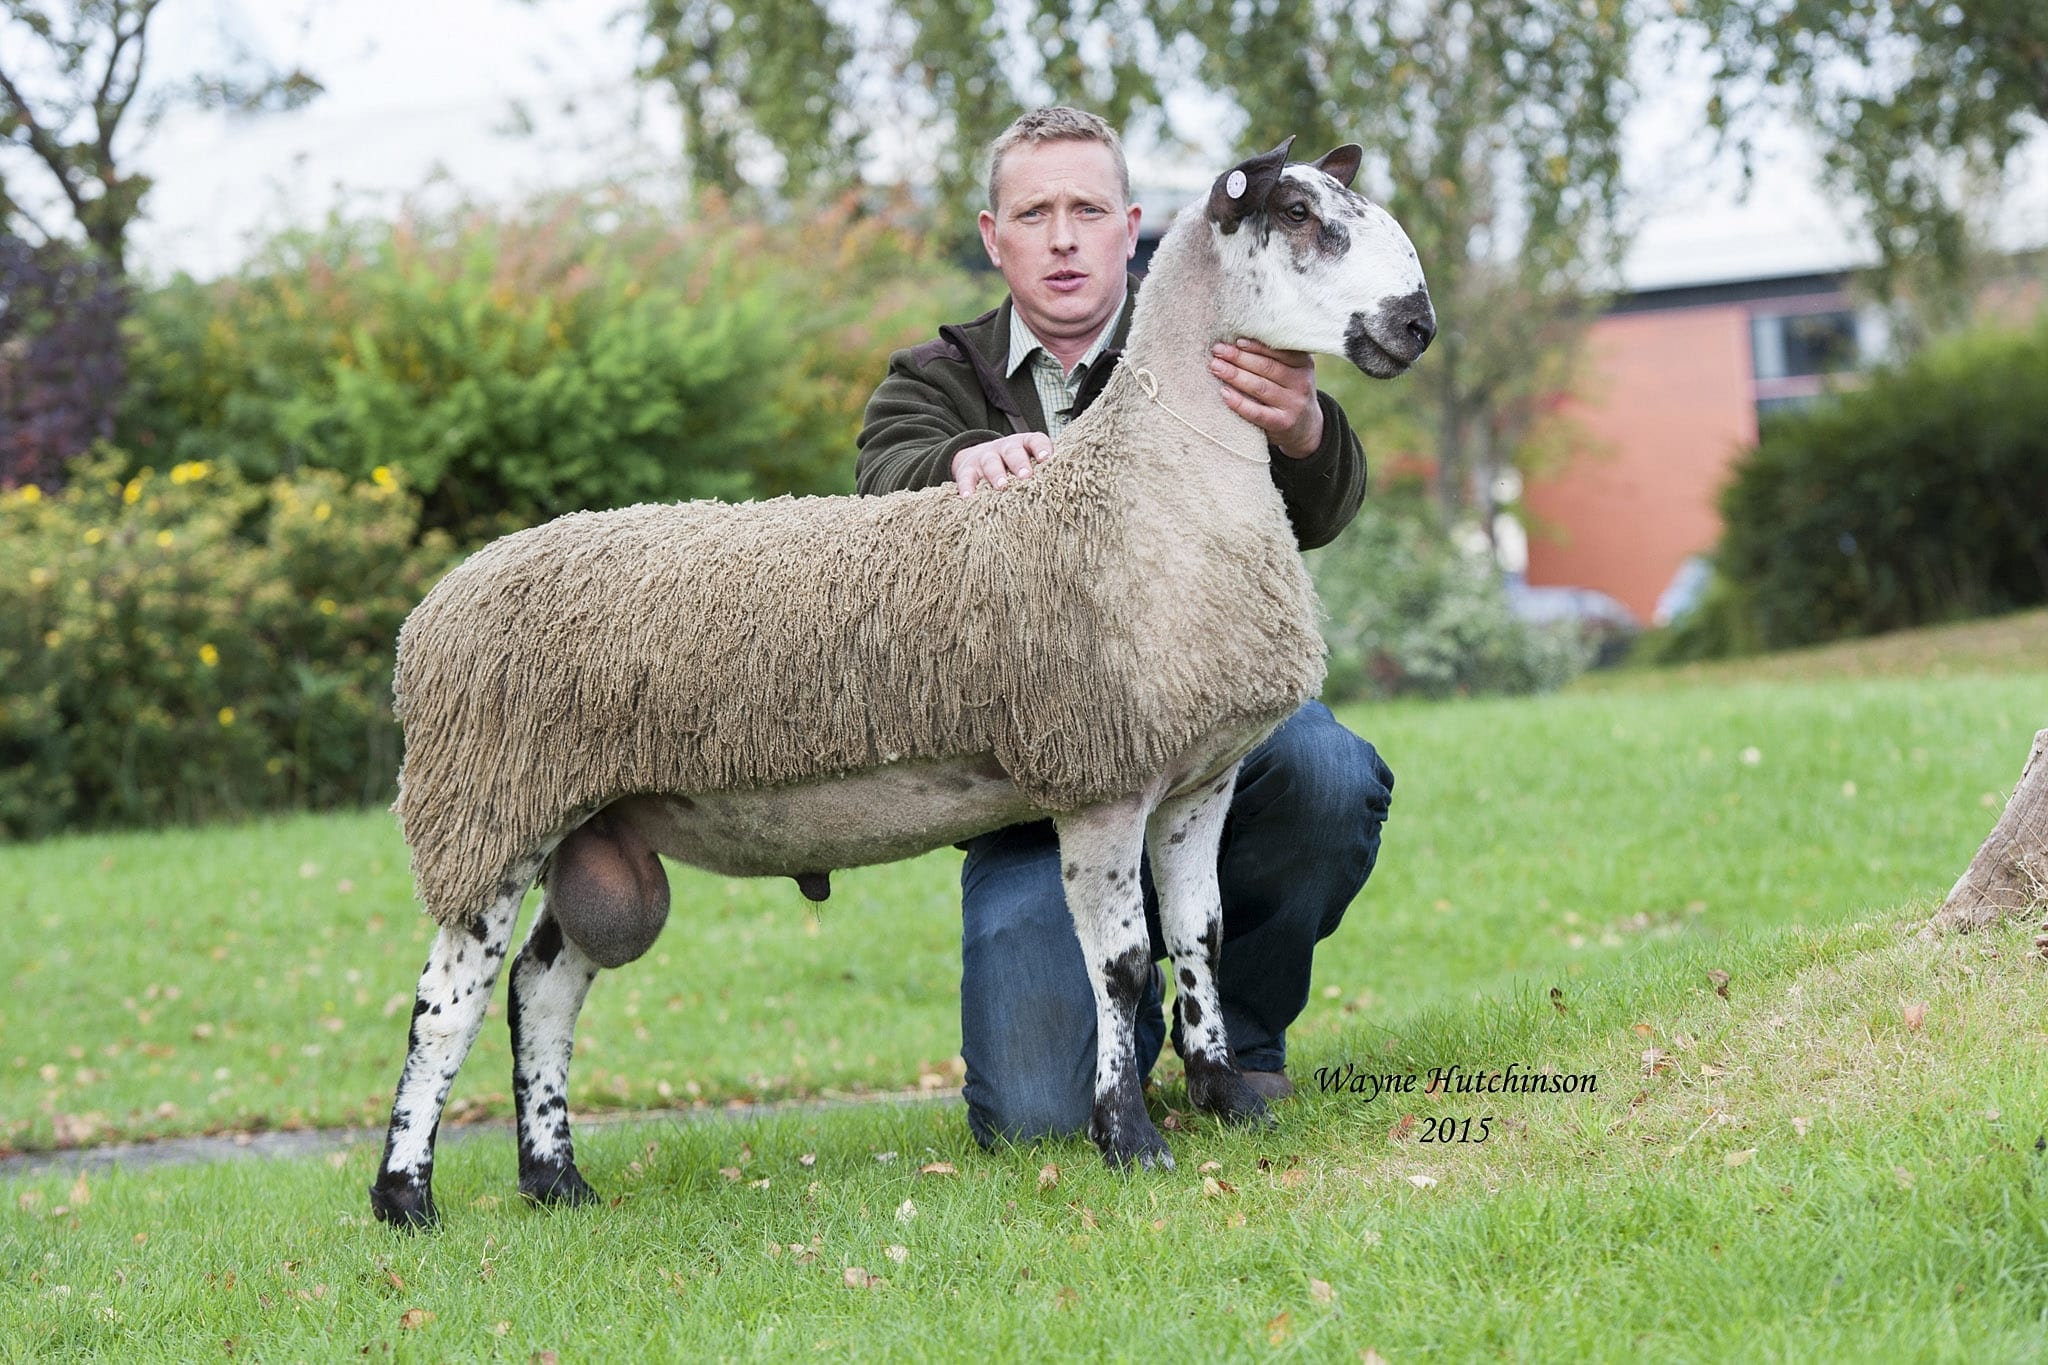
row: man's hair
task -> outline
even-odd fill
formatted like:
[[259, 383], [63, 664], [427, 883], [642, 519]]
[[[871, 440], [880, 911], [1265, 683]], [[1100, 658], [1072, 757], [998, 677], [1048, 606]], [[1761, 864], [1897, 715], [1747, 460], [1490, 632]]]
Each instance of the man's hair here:
[[1129, 171], [1118, 134], [1108, 123], [1095, 114], [1065, 106], [1050, 106], [1033, 110], [1020, 116], [989, 145], [988, 202], [991, 212], [997, 208], [999, 177], [1003, 159], [1010, 150], [1020, 146], [1035, 146], [1058, 141], [1096, 142], [1106, 146], [1112, 154], [1118, 174], [1120, 191], [1126, 206], [1130, 200]]

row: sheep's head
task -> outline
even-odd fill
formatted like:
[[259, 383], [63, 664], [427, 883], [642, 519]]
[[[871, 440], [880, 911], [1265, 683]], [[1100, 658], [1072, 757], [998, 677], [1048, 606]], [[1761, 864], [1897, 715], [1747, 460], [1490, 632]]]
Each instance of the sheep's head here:
[[1227, 325], [1269, 346], [1342, 355], [1371, 377], [1391, 378], [1408, 369], [1435, 337], [1436, 320], [1417, 255], [1404, 231], [1387, 212], [1350, 188], [1363, 152], [1355, 145], [1340, 146], [1313, 163], [1287, 163], [1292, 137], [1268, 153], [1250, 158], [1216, 180], [1206, 210], [1232, 297], [1223, 301]]

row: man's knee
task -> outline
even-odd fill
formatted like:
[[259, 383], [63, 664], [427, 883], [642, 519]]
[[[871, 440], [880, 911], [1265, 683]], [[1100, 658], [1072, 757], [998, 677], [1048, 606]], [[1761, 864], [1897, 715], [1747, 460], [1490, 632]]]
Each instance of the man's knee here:
[[1239, 798], [1257, 809], [1247, 812], [1277, 819], [1306, 840], [1375, 840], [1390, 810], [1394, 777], [1374, 746], [1342, 726], [1320, 702], [1313, 702], [1302, 708], [1249, 758], [1239, 784]]

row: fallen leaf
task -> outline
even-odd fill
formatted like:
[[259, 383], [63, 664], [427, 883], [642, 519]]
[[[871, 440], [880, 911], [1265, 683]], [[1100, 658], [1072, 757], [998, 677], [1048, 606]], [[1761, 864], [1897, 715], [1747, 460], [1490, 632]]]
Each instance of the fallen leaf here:
[[490, 1329], [493, 1335], [502, 1337], [509, 1334], [512, 1326], [510, 1320], [499, 1320], [491, 1324]]
[[534, 1351], [529, 1357], [529, 1365], [559, 1365], [559, 1354], [554, 1350], [548, 1349]]
[[1305, 1182], [1306, 1174], [1300, 1168], [1290, 1168], [1281, 1172], [1278, 1177], [1280, 1185], [1285, 1188], [1297, 1188]]
[[1749, 1148], [1724, 1154], [1724, 1165], [1731, 1168], [1742, 1166], [1750, 1162], [1757, 1155], [1758, 1148]]
[[1661, 1049], [1652, 1048], [1642, 1051], [1641, 1058], [1643, 1075], [1655, 1075], [1671, 1069], [1673, 1064], [1668, 1054]]
[[765, 1177], [758, 1180], [748, 1182], [749, 1188], [765, 1190], [770, 1187], [770, 1178]]
[[742, 1177], [743, 1173], [739, 1167], [727, 1166], [719, 1168], [719, 1173], [730, 1182], [738, 1182]]
[[847, 1267], [843, 1273], [843, 1281], [846, 1287], [864, 1289], [876, 1286], [877, 1279], [862, 1267]]
[[416, 1330], [435, 1317], [432, 1312], [415, 1307], [407, 1310], [400, 1315], [399, 1324], [402, 1330]]
[[1549, 989], [1549, 998], [1554, 1008], [1559, 1015], [1564, 1015], [1568, 1012], [1563, 993], [1560, 987], [1554, 986]]
[[1038, 1185], [1041, 1190], [1047, 1190], [1056, 1187], [1060, 1178], [1060, 1170], [1056, 1164], [1048, 1163], [1040, 1168], [1038, 1175]]
[[929, 1175], [952, 1175], [957, 1173], [956, 1168], [953, 1163], [941, 1161], [928, 1162], [920, 1167], [920, 1174]]
[[1651, 1025], [1641, 1022], [1632, 1025], [1633, 1031], [1640, 1036], [1645, 1038], [1653, 1036], [1654, 1031]]
[[1802, 1138], [1808, 1134], [1812, 1121], [1810, 1117], [1804, 1116], [1794, 1116], [1791, 1121], [1797, 1135]]
[[1284, 1310], [1266, 1323], [1267, 1340], [1271, 1346], [1279, 1346], [1286, 1342], [1291, 1332], [1291, 1317], [1289, 1312]]
[[1241, 1228], [1246, 1225], [1246, 1215], [1241, 1211], [1232, 1213], [1226, 1221], [1226, 1226], [1233, 1229]]
[[1326, 1304], [1333, 1301], [1335, 1294], [1334, 1288], [1326, 1281], [1311, 1277], [1308, 1283], [1309, 1290], [1312, 1298], [1317, 1302]]
[[1895, 1166], [1893, 1173], [1895, 1178], [1901, 1189], [1911, 1190], [1916, 1182], [1915, 1174], [1903, 1166]]
[[907, 1223], [915, 1219], [918, 1215], [918, 1210], [913, 1200], [906, 1198], [897, 1208], [895, 1212], [895, 1219], [901, 1223]]
[[1198, 1173], [1209, 1174], [1220, 1172], [1223, 1168], [1220, 1162], [1210, 1160], [1202, 1163], [1198, 1168]]
[[1391, 1126], [1388, 1132], [1389, 1139], [1393, 1141], [1406, 1141], [1409, 1137], [1417, 1122], [1416, 1116], [1411, 1113], [1403, 1115], [1401, 1119]]
[[1363, 1365], [1387, 1365], [1385, 1358], [1372, 1348], [1362, 1348], [1358, 1355]]
[[1908, 1001], [1902, 1007], [1901, 1014], [1906, 1027], [1910, 1030], [1920, 1030], [1925, 1022], [1928, 1007], [1925, 1001]]
[[1072, 1308], [1079, 1300], [1079, 1294], [1070, 1286], [1062, 1286], [1055, 1294], [1054, 1299], [1056, 1308], [1063, 1311]]
[[906, 1263], [909, 1253], [908, 1248], [900, 1244], [892, 1244], [885, 1249], [885, 1255], [894, 1263], [900, 1265]]
[[1076, 1201], [1070, 1205], [1080, 1215], [1084, 1228], [1093, 1229], [1098, 1228], [1098, 1221], [1097, 1216], [1093, 1210], [1087, 1206], [1080, 1204]]
[[800, 1156], [798, 1160], [800, 1165], [807, 1168], [815, 1166], [817, 1158], [815, 1153], [805, 1153]]
[[1439, 1184], [1436, 1178], [1427, 1175], [1418, 1174], [1406, 1176], [1407, 1181], [1417, 1189], [1429, 1189]]
[[878, 1152], [874, 1156], [875, 1161], [881, 1164], [887, 1164], [893, 1162], [897, 1156], [897, 1152], [893, 1151]]
[[1709, 1079], [1716, 1079], [1726, 1076], [1729, 1072], [1725, 1069], [1711, 1064], [1701, 1064], [1700, 1071], [1702, 1076]]
[[1235, 1192], [1235, 1187], [1212, 1176], [1205, 1176], [1202, 1183], [1202, 1194], [1206, 1197], [1215, 1197]]
[[1728, 972], [1718, 969], [1709, 969], [1706, 975], [1713, 987], [1716, 994], [1725, 1000], [1730, 998], [1728, 989], [1731, 977]]

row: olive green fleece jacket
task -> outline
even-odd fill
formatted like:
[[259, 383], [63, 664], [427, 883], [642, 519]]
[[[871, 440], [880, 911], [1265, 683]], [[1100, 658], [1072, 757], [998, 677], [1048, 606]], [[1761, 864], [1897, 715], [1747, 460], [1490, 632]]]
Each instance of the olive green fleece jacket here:
[[[1047, 423], [1027, 368], [1006, 379], [1012, 303], [1008, 301], [971, 322], [942, 326], [936, 339], [893, 354], [885, 379], [868, 402], [858, 443], [857, 490], [866, 495], [935, 486], [952, 478], [951, 461], [960, 450], [1016, 432], [1044, 431]], [[1362, 448], [1340, 406], [1326, 394], [1317, 394], [1324, 418], [1323, 441], [1312, 455], [1298, 460], [1273, 450], [1271, 469], [1301, 549], [1327, 545], [1356, 514], [1366, 489], [1367, 467]], [[1095, 399], [1122, 356], [1134, 313], [1140, 280], [1130, 277], [1131, 296], [1108, 346], [1091, 370], [1076, 400], [1075, 417]]]

